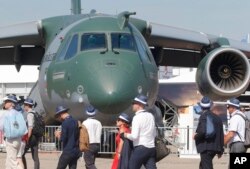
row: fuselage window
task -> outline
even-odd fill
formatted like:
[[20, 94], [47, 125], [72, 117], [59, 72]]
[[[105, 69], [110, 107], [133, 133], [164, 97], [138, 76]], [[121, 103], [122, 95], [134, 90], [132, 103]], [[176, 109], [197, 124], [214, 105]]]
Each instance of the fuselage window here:
[[72, 58], [77, 52], [78, 42], [78, 35], [77, 34], [73, 36], [70, 43], [65, 56], [64, 59], [65, 60]]
[[135, 47], [133, 38], [130, 34], [120, 33], [113, 33], [111, 34], [112, 44], [112, 48], [121, 49], [130, 50], [135, 51]]
[[104, 32], [103, 34], [99, 33], [101, 34], [95, 33], [90, 33], [86, 34], [83, 34], [81, 38], [81, 51], [84, 50], [88, 50], [102, 48], [106, 48], [106, 38]]

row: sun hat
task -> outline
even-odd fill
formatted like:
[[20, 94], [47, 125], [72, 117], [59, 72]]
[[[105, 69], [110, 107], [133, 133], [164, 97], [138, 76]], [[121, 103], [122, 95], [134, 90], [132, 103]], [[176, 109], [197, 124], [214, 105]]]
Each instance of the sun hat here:
[[26, 101], [25, 99], [24, 104], [29, 104], [27, 105], [33, 106], [34, 104], [33, 100], [30, 98], [26, 98]]
[[130, 116], [125, 113], [121, 113], [118, 117], [118, 119], [120, 119], [128, 123], [129, 125], [131, 123], [131, 119]]
[[64, 112], [66, 112], [70, 109], [60, 105], [56, 107], [56, 111], [55, 116], [56, 116]]
[[96, 114], [95, 108], [91, 105], [90, 105], [88, 106], [87, 106], [86, 110], [86, 114], [89, 116], [95, 116]]
[[240, 101], [238, 99], [234, 98], [233, 98], [229, 100], [227, 100], [227, 105], [233, 106], [237, 108], [240, 108]]
[[138, 103], [142, 104], [146, 106], [147, 104], [147, 100], [149, 99], [145, 96], [141, 94], [141, 95], [136, 96], [132, 102], [133, 104]]
[[208, 97], [204, 96], [198, 104], [200, 106], [203, 108], [210, 108], [212, 106], [212, 102]]

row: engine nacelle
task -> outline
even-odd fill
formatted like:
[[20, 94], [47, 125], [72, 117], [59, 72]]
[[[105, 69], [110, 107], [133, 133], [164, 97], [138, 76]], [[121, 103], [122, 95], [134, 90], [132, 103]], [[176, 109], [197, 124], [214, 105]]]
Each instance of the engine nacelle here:
[[248, 59], [245, 54], [240, 51], [239, 50], [227, 47], [221, 47], [214, 50], [207, 54], [205, 58], [203, 58], [198, 67], [196, 75], [196, 80], [200, 93], [204, 96], [208, 96], [213, 100], [222, 101], [230, 98], [237, 97], [245, 91], [249, 84], [250, 78], [250, 67]]

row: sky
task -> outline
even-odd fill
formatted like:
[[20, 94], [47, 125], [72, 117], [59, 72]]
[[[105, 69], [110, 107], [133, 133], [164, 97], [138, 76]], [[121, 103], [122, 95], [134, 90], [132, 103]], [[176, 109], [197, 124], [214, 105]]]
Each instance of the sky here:
[[[121, 0], [81, 0], [82, 8], [82, 13], [89, 13], [91, 9], [96, 9], [98, 12], [112, 14], [117, 14], [123, 11], [133, 11], [137, 12], [136, 17], [152, 22], [193, 30], [216, 35], [222, 35], [233, 39], [240, 40], [250, 32], [250, 24], [249, 20], [250, 14], [250, 0]], [[53, 16], [64, 15], [70, 14], [70, 10], [71, 0], [0, 0], [0, 26], [29, 21], [37, 20]]]
[[[250, 32], [250, 24], [249, 20], [250, 14], [250, 0], [81, 0], [82, 8], [82, 13], [88, 13], [93, 9], [101, 13], [114, 14], [114, 15], [124, 11], [129, 11], [137, 13], [135, 17], [149, 21], [166, 25], [183, 28], [215, 35], [221, 35], [236, 40], [240, 40]], [[8, 25], [30, 21], [34, 21], [54, 16], [65, 15], [71, 14], [70, 8], [71, 4], [71, 0], [0, 0], [0, 26]]]

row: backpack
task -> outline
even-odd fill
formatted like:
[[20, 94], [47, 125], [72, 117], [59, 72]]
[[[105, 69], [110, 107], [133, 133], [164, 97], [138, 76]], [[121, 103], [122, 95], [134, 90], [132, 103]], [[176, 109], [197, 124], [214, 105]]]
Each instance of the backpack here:
[[[4, 120], [4, 135], [7, 139], [11, 139], [21, 137], [26, 133], [27, 133], [27, 128], [26, 123], [23, 116], [21, 112], [16, 112], [13, 114], [9, 114], [7, 113]], [[12, 110], [15, 111], [17, 110]]]
[[34, 115], [34, 123], [32, 131], [32, 135], [35, 135], [37, 137], [42, 137], [44, 135], [45, 129], [45, 123], [44, 119], [41, 115], [36, 112], [28, 112], [31, 113]]
[[80, 121], [78, 121], [79, 135], [79, 148], [81, 152], [84, 152], [89, 149], [89, 137], [87, 129]]
[[[236, 115], [240, 115], [245, 121], [245, 140], [244, 144], [246, 148], [250, 148], [250, 119], [249, 119], [238, 113], [236, 113]], [[241, 140], [241, 138], [238, 132], [237, 133], [240, 138]]]
[[206, 117], [206, 131], [205, 138], [208, 139], [214, 138], [216, 134], [215, 128], [213, 120], [213, 117], [209, 111]]

